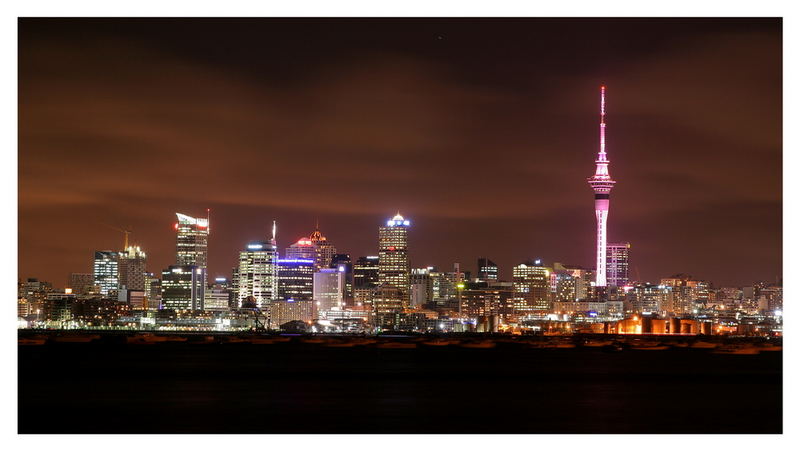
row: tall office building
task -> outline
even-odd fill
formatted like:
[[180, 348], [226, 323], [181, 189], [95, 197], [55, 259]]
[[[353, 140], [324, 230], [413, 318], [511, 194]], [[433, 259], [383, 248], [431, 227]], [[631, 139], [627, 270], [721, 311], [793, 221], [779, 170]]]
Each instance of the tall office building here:
[[254, 297], [259, 308], [266, 308], [272, 300], [278, 298], [278, 263], [277, 246], [272, 242], [252, 242], [247, 244], [246, 249], [240, 252], [237, 276], [237, 297], [239, 304], [250, 296]]
[[353, 302], [353, 264], [350, 255], [345, 253], [334, 254], [331, 263], [331, 268], [335, 268], [345, 273], [345, 292], [344, 296], [345, 305], [352, 306]]
[[353, 266], [353, 296], [355, 305], [362, 306], [371, 302], [373, 292], [379, 283], [378, 271], [379, 273], [378, 256], [362, 256], [357, 259]]
[[411, 222], [398, 213], [383, 226], [379, 228], [379, 285], [386, 288], [390, 287], [398, 290], [394, 291], [383, 290], [380, 306], [376, 303], [374, 308], [379, 312], [395, 312], [408, 307], [409, 302], [410, 278], [408, 248], [408, 230]]
[[317, 254], [311, 239], [307, 237], [302, 237], [296, 242], [285, 249], [285, 259], [308, 259], [312, 260], [316, 263]]
[[520, 315], [525, 315], [534, 312], [546, 312], [551, 309], [550, 300], [551, 275], [552, 269], [545, 267], [540, 260], [536, 260], [519, 264], [513, 268], [514, 306], [515, 312]]
[[311, 300], [313, 296], [314, 259], [285, 258], [287, 259], [278, 259], [278, 298], [284, 300], [292, 299], [297, 300]]
[[227, 278], [223, 277], [216, 277], [214, 283], [207, 286], [204, 301], [204, 310], [209, 311], [217, 311], [219, 312], [228, 311], [231, 307], [233, 303], [231, 303], [231, 292]]
[[178, 266], [194, 265], [203, 268], [207, 268], [208, 250], [208, 239], [210, 231], [210, 224], [208, 218], [196, 218], [180, 213], [176, 213], [178, 221], [175, 225], [175, 229], [177, 233], [176, 250], [176, 262]]
[[[577, 265], [567, 265], [559, 263], [554, 263], [553, 267], [553, 271], [557, 273], [565, 273], [571, 275], [574, 280], [574, 301], [579, 301], [586, 300], [590, 297], [592, 284], [594, 281], [594, 272]], [[568, 300], [560, 300], [564, 302]]]
[[417, 268], [411, 269], [410, 280], [410, 306], [414, 308], [421, 308], [429, 305], [434, 301], [433, 280], [432, 273], [436, 273], [434, 267], [427, 267], [425, 268]]
[[187, 310], [195, 311], [204, 309], [205, 287], [205, 268], [192, 265], [184, 265], [182, 266], [170, 266], [162, 272], [161, 285], [162, 296], [161, 304], [164, 309]]
[[145, 290], [147, 301], [148, 310], [156, 310], [160, 308], [161, 304], [161, 280], [151, 272], [145, 274]]
[[608, 217], [610, 192], [616, 182], [611, 179], [608, 168], [610, 163], [606, 156], [605, 145], [605, 86], [601, 86], [601, 93], [600, 149], [596, 161], [596, 170], [594, 175], [587, 180], [594, 192], [596, 220], [597, 220], [596, 241], [596, 287], [603, 287], [607, 285], [607, 255], [607, 221]]
[[137, 246], [129, 246], [118, 254], [119, 266], [119, 287], [130, 290], [145, 291], [146, 258], [146, 254]]
[[345, 279], [345, 270], [337, 268], [324, 268], [314, 273], [313, 280], [313, 298], [317, 305], [318, 311], [326, 311], [331, 309], [344, 307], [344, 297], [346, 288]]
[[314, 248], [315, 256], [315, 271], [321, 271], [319, 269], [330, 268], [333, 258], [336, 253], [336, 247], [323, 235], [319, 229], [318, 223], [313, 233], [308, 237]]
[[119, 289], [119, 253], [111, 251], [95, 251], [94, 258], [94, 285], [99, 287], [101, 295], [107, 295], [111, 292]]
[[499, 274], [497, 265], [492, 261], [484, 257], [478, 258], [478, 280], [483, 281], [489, 282], [498, 281]]
[[623, 287], [628, 285], [629, 281], [629, 263], [630, 243], [609, 243], [607, 246], [607, 284], [610, 286]]

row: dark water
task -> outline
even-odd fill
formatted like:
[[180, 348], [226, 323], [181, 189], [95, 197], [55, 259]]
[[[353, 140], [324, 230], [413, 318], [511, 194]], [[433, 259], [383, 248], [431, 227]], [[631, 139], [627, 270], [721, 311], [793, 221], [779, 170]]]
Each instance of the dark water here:
[[173, 343], [128, 346], [121, 341], [99, 341], [85, 344], [63, 343], [19, 347], [19, 433], [781, 433], [781, 352], [763, 352], [757, 355], [723, 355], [701, 350], [636, 351], [609, 352], [596, 349], [535, 349], [522, 344], [501, 344], [495, 349], [468, 349], [455, 346], [408, 349], [382, 349], [373, 347], [333, 348], [296, 342], [269, 345]]

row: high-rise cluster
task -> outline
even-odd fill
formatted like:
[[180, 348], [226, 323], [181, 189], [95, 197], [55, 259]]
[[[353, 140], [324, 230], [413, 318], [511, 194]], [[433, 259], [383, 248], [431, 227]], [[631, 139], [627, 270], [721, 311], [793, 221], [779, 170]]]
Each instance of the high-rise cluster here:
[[[147, 255], [141, 247], [128, 244], [128, 233], [121, 251], [95, 251], [93, 273], [73, 273], [68, 277], [69, 288], [58, 294], [49, 284], [32, 279], [20, 284], [19, 316], [61, 321], [77, 317], [89, 323], [112, 317], [125, 324], [183, 326], [233, 328], [262, 328], [304, 331], [310, 326], [318, 331], [410, 330], [415, 331], [497, 331], [500, 327], [542, 329], [543, 322], [570, 321], [578, 325], [606, 319], [646, 316], [701, 317], [712, 312], [721, 318], [730, 314], [737, 322], [750, 316], [782, 316], [782, 290], [779, 284], [758, 284], [751, 287], [715, 289], [706, 281], [681, 274], [662, 279], [657, 284], [640, 280], [630, 258], [631, 243], [608, 241], [610, 194], [616, 182], [610, 177], [606, 143], [606, 86], [600, 92], [600, 136], [594, 174], [587, 180], [594, 193], [595, 218], [594, 265], [589, 267], [530, 259], [511, 267], [510, 280], [503, 280], [500, 267], [488, 257], [478, 257], [474, 276], [458, 262], [450, 270], [429, 266], [411, 268], [411, 220], [399, 213], [377, 225], [376, 252], [357, 257], [339, 251], [316, 224], [314, 230], [281, 250], [278, 246], [276, 221], [272, 223], [271, 234], [242, 241], [237, 261], [231, 263], [231, 275], [208, 279], [210, 214], [203, 218], [176, 213], [174, 264], [155, 275], [146, 271]], [[687, 326], [678, 321], [672, 329], [682, 331]], [[81, 307], [70, 312], [69, 303], [77, 303]]]

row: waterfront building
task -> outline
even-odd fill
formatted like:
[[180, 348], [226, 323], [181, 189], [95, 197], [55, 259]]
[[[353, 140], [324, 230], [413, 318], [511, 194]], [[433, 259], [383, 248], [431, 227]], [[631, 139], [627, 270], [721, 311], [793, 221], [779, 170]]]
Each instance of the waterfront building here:
[[272, 242], [249, 242], [244, 250], [239, 253], [239, 265], [237, 275], [237, 298], [239, 305], [248, 297], [254, 297], [259, 308], [266, 308], [270, 301], [278, 298], [278, 263], [277, 246]]
[[204, 302], [204, 310], [207, 311], [222, 312], [230, 310], [232, 303], [231, 291], [227, 279], [223, 277], [216, 277], [214, 283], [209, 285], [206, 290]]
[[[290, 298], [288, 299], [274, 300], [270, 307], [270, 328], [277, 329], [289, 322], [296, 321], [309, 322], [314, 319], [314, 303], [312, 299], [301, 300], [297, 300]], [[313, 260], [311, 266], [313, 267]]]
[[514, 308], [515, 314], [522, 315], [530, 314], [535, 312], [540, 313], [545, 313], [551, 310], [550, 295], [550, 276], [552, 269], [543, 265], [541, 260], [537, 259], [519, 264], [513, 268], [514, 302]]
[[278, 299], [286, 300], [291, 299], [298, 300], [311, 300], [313, 297], [313, 285], [314, 263], [314, 259], [287, 258], [285, 259], [278, 259]]
[[162, 271], [161, 285], [162, 297], [161, 304], [163, 309], [186, 310], [190, 310], [194, 311], [203, 310], [203, 306], [205, 295], [205, 268], [193, 265], [174, 265]]
[[313, 274], [313, 299], [316, 303], [316, 309], [322, 311], [336, 308], [340, 309], [344, 307], [344, 296], [346, 287], [345, 280], [345, 273], [344, 269], [334, 268], [324, 268]]

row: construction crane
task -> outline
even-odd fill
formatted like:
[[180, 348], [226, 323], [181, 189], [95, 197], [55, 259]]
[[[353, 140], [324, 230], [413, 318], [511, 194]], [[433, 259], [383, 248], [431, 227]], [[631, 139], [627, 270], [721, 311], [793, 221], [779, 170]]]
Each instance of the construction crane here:
[[102, 223], [108, 227], [124, 234], [124, 243], [123, 250], [127, 250], [127, 249], [129, 245], [129, 234], [133, 232], [129, 229], [122, 229], [118, 227], [113, 226], [106, 223]]

